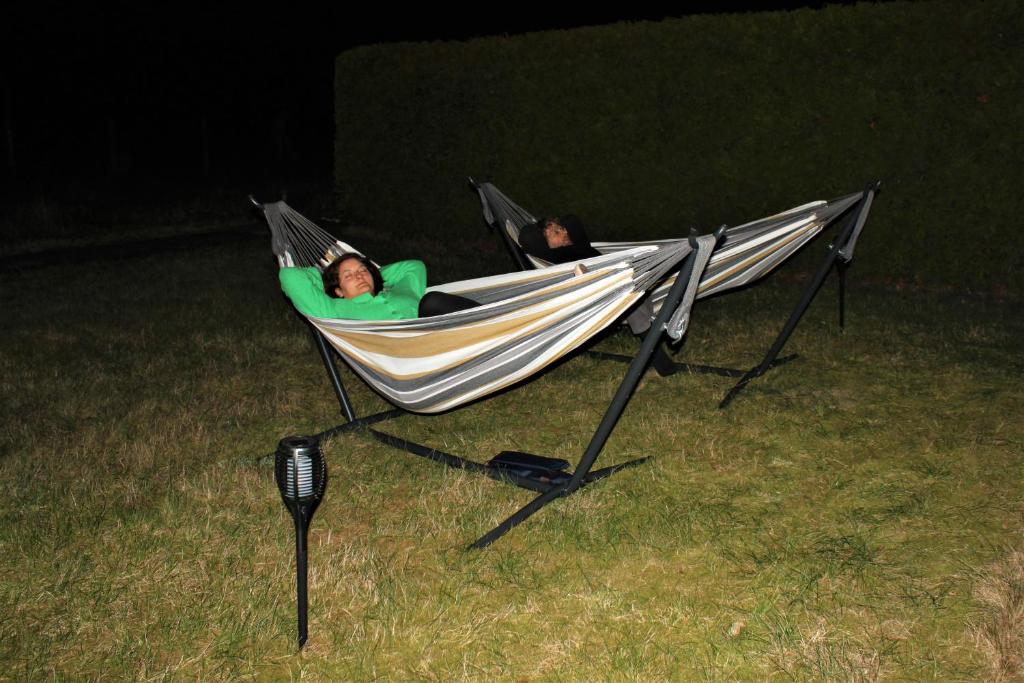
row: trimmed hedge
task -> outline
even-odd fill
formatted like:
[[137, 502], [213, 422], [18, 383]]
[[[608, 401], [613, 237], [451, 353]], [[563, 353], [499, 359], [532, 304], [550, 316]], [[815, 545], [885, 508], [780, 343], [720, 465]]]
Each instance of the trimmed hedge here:
[[351, 220], [456, 238], [481, 226], [479, 207], [465, 177], [491, 180], [532, 211], [573, 211], [599, 226], [599, 238], [661, 237], [752, 219], [796, 204], [859, 190], [872, 178], [884, 184], [858, 252], [859, 275], [968, 288], [1022, 290], [1021, 161], [1024, 156], [1022, 5], [1015, 0], [963, 3], [944, 0], [735, 15], [702, 16], [450, 43], [379, 45], [345, 52], [336, 59], [336, 183], [343, 210]]

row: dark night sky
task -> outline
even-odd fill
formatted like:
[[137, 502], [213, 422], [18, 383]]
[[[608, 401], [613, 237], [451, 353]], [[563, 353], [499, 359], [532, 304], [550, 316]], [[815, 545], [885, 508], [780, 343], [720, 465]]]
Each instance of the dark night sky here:
[[[271, 174], [327, 178], [331, 156], [333, 56], [350, 47], [383, 42], [459, 39], [635, 20], [660, 20], [667, 14], [628, 9], [520, 11], [483, 6], [456, 16], [439, 16], [428, 9], [398, 10], [389, 5], [340, 9], [278, 8], [276, 12], [261, 12], [252, 5], [214, 4], [193, 11], [173, 3], [154, 9], [142, 3], [116, 2], [101, 4], [44, 2], [19, 4], [6, 12], [2, 40], [5, 66], [0, 85], [4, 182], [11, 186], [57, 185], [86, 179], [233, 182], [249, 183]], [[694, 13], [823, 6], [823, 2], [725, 2], [692, 2], [671, 16]]]

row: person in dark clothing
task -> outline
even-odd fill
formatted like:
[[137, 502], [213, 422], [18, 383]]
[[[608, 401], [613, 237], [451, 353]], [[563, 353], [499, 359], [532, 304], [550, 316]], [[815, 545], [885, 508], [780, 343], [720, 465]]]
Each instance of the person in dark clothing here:
[[569, 214], [561, 217], [555, 216], [545, 217], [535, 223], [526, 226], [520, 231], [519, 240], [520, 244], [527, 253], [552, 263], [565, 263], [601, 255], [589, 242], [583, 223], [577, 216]]
[[[519, 240], [520, 245], [527, 254], [552, 263], [565, 263], [602, 255], [591, 245], [582, 221], [576, 215], [569, 214], [561, 216], [547, 216], [520, 229]], [[650, 328], [653, 312], [649, 303], [644, 299], [626, 319], [633, 333], [639, 336]], [[675, 364], [662, 347], [657, 346], [652, 357], [652, 364], [660, 376], [667, 376], [677, 371]]]

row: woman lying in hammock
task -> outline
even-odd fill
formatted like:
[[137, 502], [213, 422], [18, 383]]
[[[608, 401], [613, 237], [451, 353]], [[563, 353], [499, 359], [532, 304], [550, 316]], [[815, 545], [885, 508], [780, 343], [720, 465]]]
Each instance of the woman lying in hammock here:
[[475, 307], [479, 304], [471, 299], [441, 292], [424, 293], [426, 286], [426, 268], [420, 260], [401, 261], [379, 268], [366, 257], [356, 253], [347, 253], [338, 257], [321, 272], [316, 267], [279, 269], [279, 277], [282, 288], [300, 312], [312, 317], [366, 320], [392, 320], [434, 316]]

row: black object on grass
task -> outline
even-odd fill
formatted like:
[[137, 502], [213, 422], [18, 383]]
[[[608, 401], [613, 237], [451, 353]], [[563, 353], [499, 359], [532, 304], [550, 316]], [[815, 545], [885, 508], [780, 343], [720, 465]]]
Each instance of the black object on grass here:
[[307, 615], [307, 549], [306, 544], [309, 525], [314, 512], [322, 500], [327, 481], [326, 464], [316, 437], [290, 436], [281, 440], [275, 455], [275, 478], [284, 503], [291, 513], [295, 521], [296, 539], [298, 642], [300, 649], [304, 646], [308, 638]]

